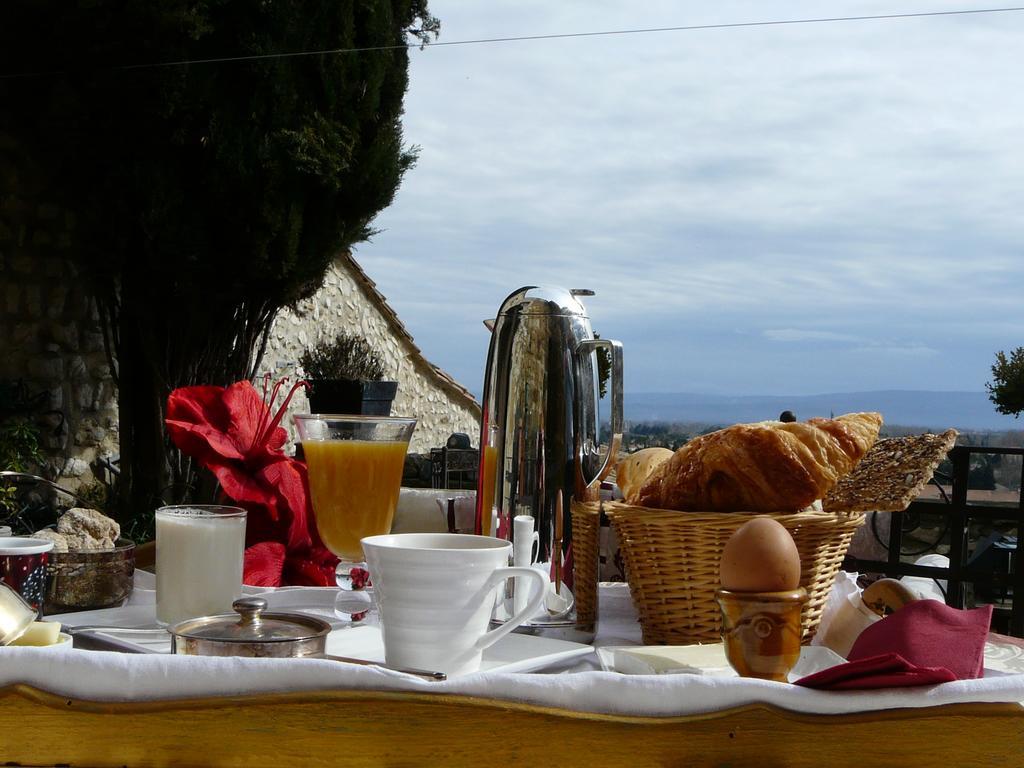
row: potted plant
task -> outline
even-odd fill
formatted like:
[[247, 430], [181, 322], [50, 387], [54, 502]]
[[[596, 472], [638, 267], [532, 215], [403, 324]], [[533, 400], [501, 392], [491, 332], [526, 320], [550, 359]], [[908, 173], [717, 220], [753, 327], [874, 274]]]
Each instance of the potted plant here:
[[299, 362], [304, 371], [309, 387], [307, 394], [311, 411], [317, 413], [356, 414], [386, 416], [390, 415], [391, 405], [397, 391], [398, 382], [384, 380], [385, 370], [379, 354], [361, 337], [343, 333], [333, 340], [323, 341], [301, 354]]

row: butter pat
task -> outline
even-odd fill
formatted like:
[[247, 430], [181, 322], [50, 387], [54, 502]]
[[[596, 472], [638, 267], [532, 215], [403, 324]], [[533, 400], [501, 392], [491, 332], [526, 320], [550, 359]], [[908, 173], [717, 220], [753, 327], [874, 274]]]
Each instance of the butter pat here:
[[57, 644], [60, 638], [61, 623], [55, 622], [44, 622], [36, 621], [31, 624], [21, 636], [11, 643], [12, 646], [49, 646]]
[[625, 674], [646, 674], [653, 675], [676, 674], [690, 674], [714, 676], [736, 676], [726, 657], [724, 643], [713, 643], [700, 645], [678, 646], [626, 646], [599, 648], [598, 653], [604, 669]]

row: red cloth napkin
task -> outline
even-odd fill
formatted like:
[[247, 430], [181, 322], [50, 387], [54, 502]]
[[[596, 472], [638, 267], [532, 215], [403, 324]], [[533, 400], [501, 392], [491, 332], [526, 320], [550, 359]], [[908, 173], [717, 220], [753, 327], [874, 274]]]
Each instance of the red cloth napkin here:
[[812, 688], [830, 690], [846, 690], [927, 685], [953, 681], [957, 679], [951, 671], [943, 667], [920, 667], [912, 664], [896, 653], [888, 653], [845, 663], [818, 672], [800, 679], [794, 684]]
[[991, 620], [992, 606], [967, 610], [954, 609], [936, 600], [919, 600], [906, 605], [898, 611], [866, 628], [854, 643], [846, 663], [800, 679], [795, 684], [820, 689], [841, 690], [922, 685], [982, 677], [985, 644]]

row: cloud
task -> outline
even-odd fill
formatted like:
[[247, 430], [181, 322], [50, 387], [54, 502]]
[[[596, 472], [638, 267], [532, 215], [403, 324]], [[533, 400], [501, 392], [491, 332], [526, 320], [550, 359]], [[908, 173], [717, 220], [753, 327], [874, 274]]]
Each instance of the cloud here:
[[862, 343], [861, 339], [852, 335], [833, 332], [795, 329], [764, 330], [764, 336], [772, 341], [787, 342], [821, 341], [855, 343]]
[[905, 345], [880, 343], [872, 345], [862, 346], [853, 350], [854, 353], [867, 355], [873, 358], [883, 356], [900, 359], [913, 358], [930, 358], [942, 355], [939, 350], [923, 344], [913, 344]]
[[[627, 339], [627, 370], [680, 387], [697, 375], [711, 390], [772, 385], [782, 392], [816, 381], [828, 392], [855, 380], [870, 388], [898, 379], [922, 389], [939, 379], [949, 387], [981, 389], [992, 351], [1024, 343], [1016, 286], [1024, 282], [1024, 220], [1018, 211], [1024, 184], [1024, 156], [1019, 143], [1024, 94], [1015, 84], [1024, 14], [992, 15], [603, 37], [414, 50], [404, 126], [406, 139], [423, 149], [391, 208], [374, 223], [384, 231], [356, 254], [431, 359], [469, 384], [481, 377], [487, 338], [479, 324], [509, 292], [523, 284], [544, 283], [596, 289], [587, 306], [602, 335]], [[817, 2], [623, 3], [466, 2], [431, 3], [443, 24], [443, 40], [722, 22], [920, 11], [912, 2]], [[928, 10], [957, 10], [963, 2], [935, 0]], [[900, 368], [893, 360], [913, 357], [917, 365]], [[750, 347], [730, 329], [750, 331]], [[753, 343], [773, 340], [769, 355]], [[811, 377], [805, 367], [812, 358], [819, 366]]]

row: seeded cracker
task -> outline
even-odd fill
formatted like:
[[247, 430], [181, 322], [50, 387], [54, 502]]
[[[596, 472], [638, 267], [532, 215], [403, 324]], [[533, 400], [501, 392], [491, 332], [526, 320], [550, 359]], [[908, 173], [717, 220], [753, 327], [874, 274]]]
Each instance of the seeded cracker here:
[[850, 473], [842, 478], [824, 500], [823, 506], [826, 512], [902, 512], [919, 494], [932, 477], [935, 469], [954, 445], [958, 432], [951, 429], [941, 434], [925, 434], [879, 440]]

